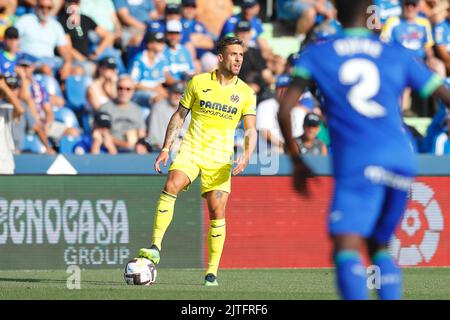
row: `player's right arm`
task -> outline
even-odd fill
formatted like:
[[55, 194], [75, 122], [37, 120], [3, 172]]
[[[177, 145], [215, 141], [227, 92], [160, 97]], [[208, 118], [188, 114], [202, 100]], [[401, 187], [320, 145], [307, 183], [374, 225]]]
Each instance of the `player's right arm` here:
[[177, 110], [172, 116], [169, 122], [166, 132], [163, 148], [160, 153], [155, 162], [154, 166], [155, 172], [161, 173], [160, 163], [162, 162], [165, 167], [169, 158], [169, 152], [171, 147], [175, 140], [179, 135], [180, 130], [183, 126], [185, 119], [193, 105], [196, 99], [195, 91], [196, 87], [196, 78], [194, 77], [189, 81], [181, 99]]
[[180, 130], [183, 126], [185, 119], [188, 114], [190, 110], [186, 108], [180, 104], [176, 112], [172, 116], [170, 120], [167, 128], [163, 147], [155, 162], [154, 166], [155, 172], [161, 173], [160, 163], [163, 162], [164, 167], [166, 166], [169, 158], [169, 152], [172, 145], [175, 140], [179, 135]]
[[311, 86], [312, 80], [309, 70], [300, 65], [299, 67], [294, 70], [294, 77], [284, 96], [280, 97], [280, 107], [278, 115], [278, 119], [281, 131], [285, 140], [287, 151], [290, 156], [294, 166], [294, 186], [296, 190], [308, 196], [307, 182], [307, 178], [313, 175], [312, 171], [305, 162], [301, 159], [299, 148], [292, 134], [291, 121], [291, 110], [297, 103], [301, 95], [304, 91], [306, 87]]

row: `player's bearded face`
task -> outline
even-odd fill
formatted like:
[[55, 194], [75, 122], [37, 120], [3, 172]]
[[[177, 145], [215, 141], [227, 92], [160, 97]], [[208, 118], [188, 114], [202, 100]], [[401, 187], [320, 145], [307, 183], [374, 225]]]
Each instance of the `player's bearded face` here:
[[227, 47], [225, 51], [221, 57], [219, 57], [219, 61], [223, 64], [225, 70], [232, 74], [236, 76], [239, 74], [242, 65], [243, 59], [243, 49], [241, 45], [235, 44], [237, 45], [231, 45]]

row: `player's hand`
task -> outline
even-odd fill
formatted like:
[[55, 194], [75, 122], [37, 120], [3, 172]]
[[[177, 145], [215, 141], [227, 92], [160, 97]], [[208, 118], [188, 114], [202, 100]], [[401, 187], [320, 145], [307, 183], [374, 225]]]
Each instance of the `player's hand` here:
[[248, 157], [242, 156], [241, 156], [235, 161], [234, 162], [236, 165], [232, 172], [233, 175], [236, 175], [244, 171], [249, 161]]
[[310, 178], [314, 177], [314, 173], [313, 172], [303, 161], [299, 160], [295, 160], [294, 163], [294, 174], [293, 172], [294, 180], [294, 188], [301, 194], [307, 197], [309, 197], [309, 190], [307, 186], [307, 182], [308, 178]]
[[162, 173], [160, 166], [160, 163], [163, 162], [163, 166], [166, 167], [169, 159], [169, 153], [166, 151], [161, 151], [156, 160], [154, 166], [155, 171], [159, 173]]

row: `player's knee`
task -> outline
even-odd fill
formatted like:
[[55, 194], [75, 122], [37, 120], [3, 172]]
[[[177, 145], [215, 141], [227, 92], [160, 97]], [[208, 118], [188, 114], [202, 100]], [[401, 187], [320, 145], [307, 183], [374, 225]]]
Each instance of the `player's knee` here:
[[225, 209], [223, 208], [210, 208], [210, 218], [214, 220], [220, 219], [224, 219], [225, 217]]
[[344, 250], [353, 250], [357, 251], [361, 250], [364, 246], [365, 244], [365, 240], [361, 237], [357, 235], [340, 235], [338, 236], [334, 236], [333, 239], [334, 250], [332, 251], [336, 252]]
[[181, 190], [183, 187], [181, 183], [180, 183], [175, 179], [168, 179], [164, 187], [164, 191], [173, 195], [178, 195], [178, 194]]

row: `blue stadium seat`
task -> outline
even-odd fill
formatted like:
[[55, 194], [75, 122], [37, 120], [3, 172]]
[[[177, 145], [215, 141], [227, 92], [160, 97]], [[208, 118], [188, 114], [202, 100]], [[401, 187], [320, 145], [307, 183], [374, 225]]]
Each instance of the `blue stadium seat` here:
[[45, 147], [39, 139], [37, 135], [31, 134], [29, 134], [25, 136], [22, 148], [22, 152], [28, 152], [32, 153], [43, 154], [46, 152]]
[[79, 121], [78, 120], [75, 113], [70, 109], [65, 107], [60, 108], [58, 107], [53, 107], [53, 109], [55, 120], [64, 123], [67, 127], [72, 128], [80, 129]]
[[74, 153], [74, 150], [77, 145], [82, 139], [81, 137], [68, 136], [64, 136], [60, 139], [59, 144], [59, 153], [66, 154], [70, 154]]
[[79, 111], [84, 110], [87, 103], [87, 98], [86, 96], [88, 87], [90, 82], [90, 78], [85, 76], [69, 76], [66, 80], [65, 84], [67, 103], [69, 108], [75, 111]]

